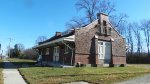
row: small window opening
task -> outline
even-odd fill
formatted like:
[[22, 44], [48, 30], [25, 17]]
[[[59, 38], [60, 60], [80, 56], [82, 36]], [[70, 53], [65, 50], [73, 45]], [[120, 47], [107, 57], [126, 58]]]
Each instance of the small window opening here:
[[107, 24], [105, 20], [103, 20], [103, 21], [103, 32], [106, 33], [108, 31], [106, 30]]

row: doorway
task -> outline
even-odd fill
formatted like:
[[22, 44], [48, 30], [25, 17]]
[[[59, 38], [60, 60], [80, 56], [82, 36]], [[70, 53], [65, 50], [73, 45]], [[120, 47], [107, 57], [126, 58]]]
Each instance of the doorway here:
[[59, 53], [60, 49], [58, 45], [57, 47], [54, 47], [53, 60], [53, 62], [58, 62], [59, 60]]
[[[98, 44], [98, 58], [100, 61], [104, 61], [103, 62], [103, 64], [109, 64], [111, 60], [111, 42], [99, 41]], [[101, 63], [102, 63], [102, 62], [99, 62]]]

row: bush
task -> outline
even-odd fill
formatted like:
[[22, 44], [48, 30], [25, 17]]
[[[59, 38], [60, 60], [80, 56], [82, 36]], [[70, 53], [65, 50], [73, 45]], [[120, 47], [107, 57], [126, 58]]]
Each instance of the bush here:
[[149, 64], [150, 62], [150, 57], [148, 56], [127, 56], [127, 63], [138, 64]]
[[38, 52], [36, 50], [32, 49], [26, 49], [24, 52], [25, 57], [28, 59], [32, 59], [33, 60], [37, 59], [38, 55]]
[[23, 59], [27, 59], [27, 56], [24, 54], [20, 54], [18, 57], [18, 58]]

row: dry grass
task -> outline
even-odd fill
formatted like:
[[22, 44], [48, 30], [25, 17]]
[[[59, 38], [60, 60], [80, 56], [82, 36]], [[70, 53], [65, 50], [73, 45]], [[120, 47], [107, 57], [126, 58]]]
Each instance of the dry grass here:
[[31, 84], [52, 84], [65, 83], [77, 81], [86, 81], [90, 83], [108, 84], [115, 82], [126, 80], [130, 78], [134, 77], [138, 75], [141, 75], [145, 73], [149, 73], [150, 71], [150, 69], [147, 69], [139, 67], [125, 67], [107, 68], [97, 68], [93, 67], [87, 68], [59, 68], [41, 67], [31, 67], [29, 68], [21, 68], [19, 69], [21, 73], [27, 81]]
[[[123, 67], [105, 68], [90, 67], [74, 68], [63, 68], [45, 67], [33, 67], [19, 68], [19, 70], [23, 76], [29, 84], [59, 84], [72, 82], [79, 81], [85, 81], [90, 83], [103, 84], [110, 84], [116, 82], [118, 82], [132, 78], [143, 74], [150, 73], [150, 68], [139, 67], [135, 66], [129, 66], [127, 67]], [[20, 66], [24, 63], [31, 65], [35, 63], [36, 62], [32, 60], [14, 59], [10, 59], [8, 60], [14, 63], [19, 66]]]

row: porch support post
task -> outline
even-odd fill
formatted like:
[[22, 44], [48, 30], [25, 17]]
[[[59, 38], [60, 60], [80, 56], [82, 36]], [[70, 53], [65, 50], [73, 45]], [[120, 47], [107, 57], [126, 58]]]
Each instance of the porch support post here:
[[73, 50], [75, 49], [72, 48], [63, 41], [61, 42], [68, 47], [68, 48], [72, 50], [71, 62], [71, 66], [73, 63]]

